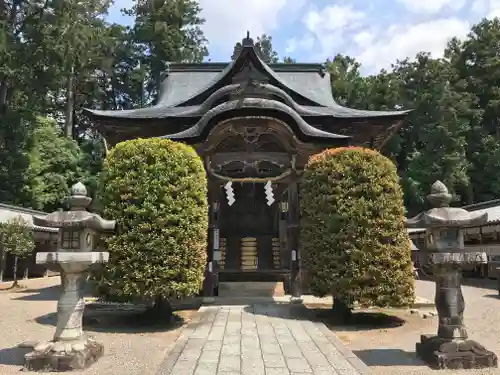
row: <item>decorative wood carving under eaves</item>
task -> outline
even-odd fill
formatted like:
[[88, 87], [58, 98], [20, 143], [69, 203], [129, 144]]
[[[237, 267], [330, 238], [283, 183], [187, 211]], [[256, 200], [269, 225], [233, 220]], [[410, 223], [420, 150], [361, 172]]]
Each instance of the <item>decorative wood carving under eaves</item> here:
[[[307, 160], [308, 156], [318, 151], [317, 145], [305, 144], [299, 141], [287, 124], [277, 119], [265, 117], [243, 117], [230, 119], [217, 124], [210, 133], [206, 142], [198, 148], [199, 154], [204, 155], [206, 160], [208, 174], [222, 181], [258, 182], [273, 181], [279, 181], [288, 177], [298, 168], [302, 168]], [[300, 158], [302, 165], [297, 165], [297, 158]]]
[[289, 154], [304, 154], [317, 152], [317, 148], [314, 144], [301, 142], [295, 135], [290, 127], [282, 121], [274, 118], [261, 116], [249, 116], [228, 119], [217, 124], [210, 132], [205, 143], [200, 145], [198, 152], [202, 155], [212, 154], [216, 152], [226, 152], [221, 146], [231, 144], [227, 141], [233, 141], [245, 148], [237, 151], [254, 152], [259, 151], [260, 141], [276, 142], [275, 151], [280, 150]]

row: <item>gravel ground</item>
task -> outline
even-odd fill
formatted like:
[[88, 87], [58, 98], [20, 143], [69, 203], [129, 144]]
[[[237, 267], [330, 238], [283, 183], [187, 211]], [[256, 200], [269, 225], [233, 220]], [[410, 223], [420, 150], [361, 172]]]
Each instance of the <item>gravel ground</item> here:
[[[0, 284], [0, 375], [18, 374], [23, 362], [23, 354], [28, 351], [15, 347], [22, 341], [43, 340], [51, 339], [54, 332], [54, 313], [56, 309], [60, 277], [50, 277], [52, 278], [31, 280], [20, 282], [28, 288], [15, 291], [1, 290], [4, 285]], [[120, 327], [106, 332], [96, 332], [89, 328], [85, 331], [105, 345], [105, 356], [85, 372], [71, 372], [76, 375], [110, 374], [131, 375], [154, 375], [169, 346], [173, 343], [180, 333], [179, 327], [169, 330], [164, 330], [160, 332], [134, 331], [126, 327]], [[189, 317], [192, 312], [187, 312], [183, 316]]]
[[[358, 357], [371, 367], [376, 375], [423, 375], [438, 374], [442, 375], [463, 374], [500, 375], [500, 368], [494, 369], [468, 370], [452, 370], [436, 371], [430, 369], [415, 357], [415, 343], [420, 340], [420, 333], [436, 334], [437, 326], [437, 318], [423, 319], [406, 311], [401, 311], [393, 313], [407, 321], [405, 325], [395, 328], [364, 330], [357, 330], [345, 328], [333, 328], [339, 336]], [[468, 329], [469, 337], [477, 341], [500, 357], [500, 302], [494, 281], [477, 280], [467, 280], [463, 289], [464, 298], [466, 303], [465, 316], [465, 322]], [[418, 296], [433, 300], [435, 285], [432, 281], [418, 280], [416, 288]]]
[[[353, 352], [372, 368], [376, 375], [441, 375], [463, 374], [500, 375], [500, 369], [436, 371], [430, 369], [415, 357], [415, 344], [422, 333], [436, 333], [437, 318], [424, 319], [407, 311], [390, 311], [407, 321], [402, 327], [366, 330], [352, 327], [335, 327], [334, 330]], [[22, 364], [22, 356], [26, 351], [16, 347], [18, 343], [28, 340], [49, 340], [55, 331], [53, 325], [58, 293], [59, 277], [22, 281], [27, 288], [15, 291], [1, 290], [4, 285], [0, 284], [0, 356], [0, 375], [18, 374]], [[72, 372], [76, 375], [110, 374], [131, 375], [153, 375], [171, 345], [179, 335], [179, 328], [157, 332], [151, 332], [123, 327], [105, 332], [94, 330], [88, 327], [86, 331], [105, 345], [105, 356], [91, 368], [83, 372]], [[500, 355], [500, 302], [494, 281], [466, 280], [463, 290], [466, 303], [465, 320], [470, 337]], [[417, 280], [417, 296], [432, 300], [434, 296], [434, 283], [430, 281]], [[193, 312], [184, 315], [188, 320]]]

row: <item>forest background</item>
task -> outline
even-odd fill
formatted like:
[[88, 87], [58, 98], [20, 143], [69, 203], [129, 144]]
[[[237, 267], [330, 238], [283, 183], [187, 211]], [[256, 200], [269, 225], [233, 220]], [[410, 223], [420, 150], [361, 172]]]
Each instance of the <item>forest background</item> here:
[[[202, 30], [203, 23], [198, 2], [194, 0], [159, 1], [137, 1], [134, 7], [125, 11], [133, 20], [131, 27], [105, 22], [106, 14], [111, 4], [110, 0], [10, 1], [0, 0], [0, 202], [48, 211], [60, 208], [71, 185], [81, 179], [95, 192], [104, 154], [103, 143], [82, 112], [82, 108], [119, 109], [139, 108], [154, 103], [162, 73], [171, 62], [203, 62], [208, 55], [207, 42]], [[500, 20], [496, 18], [473, 26], [467, 39], [449, 41], [442, 58], [433, 58], [424, 51], [408, 59], [394, 62], [391, 68], [369, 76], [361, 75], [361, 65], [351, 56], [339, 55], [325, 63], [332, 80], [332, 93], [339, 104], [354, 108], [377, 110], [414, 109], [406, 123], [383, 151], [396, 163], [404, 190], [407, 213], [412, 215], [425, 207], [425, 197], [432, 182], [441, 179], [454, 193], [456, 206], [500, 198]], [[273, 50], [272, 37], [264, 34], [258, 38], [264, 59], [269, 62], [294, 63], [290, 57], [280, 56]], [[153, 6], [160, 1], [164, 6]]]

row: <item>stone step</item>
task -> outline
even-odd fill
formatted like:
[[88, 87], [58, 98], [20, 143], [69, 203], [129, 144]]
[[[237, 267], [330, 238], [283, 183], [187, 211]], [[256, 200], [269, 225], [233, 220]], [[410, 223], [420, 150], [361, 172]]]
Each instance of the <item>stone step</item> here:
[[285, 295], [283, 282], [219, 282], [219, 296], [222, 297], [281, 297]]

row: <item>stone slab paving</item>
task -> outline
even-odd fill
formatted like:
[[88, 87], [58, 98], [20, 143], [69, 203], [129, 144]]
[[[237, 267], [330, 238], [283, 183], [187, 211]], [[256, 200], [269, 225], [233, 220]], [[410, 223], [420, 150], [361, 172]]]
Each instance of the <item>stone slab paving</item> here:
[[286, 305], [259, 304], [250, 306], [211, 306], [199, 308], [201, 315], [198, 322], [186, 328], [169, 352], [156, 375], [337, 375], [369, 375], [373, 372], [349, 350], [342, 343], [324, 324], [295, 318], [290, 307]]

